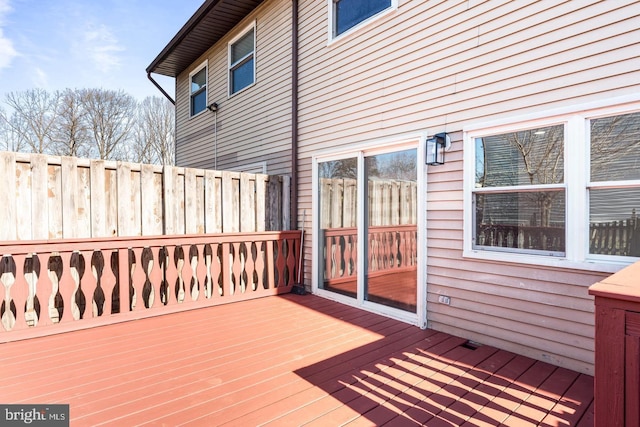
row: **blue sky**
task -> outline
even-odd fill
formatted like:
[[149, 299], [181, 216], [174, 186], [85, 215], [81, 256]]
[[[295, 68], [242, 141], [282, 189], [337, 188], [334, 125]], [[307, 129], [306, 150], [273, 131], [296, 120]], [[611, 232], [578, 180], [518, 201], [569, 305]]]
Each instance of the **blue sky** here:
[[[37, 87], [52, 91], [68, 88], [99, 88], [123, 90], [140, 100], [148, 96], [163, 96], [147, 79], [145, 69], [205, 0], [0, 0], [0, 106], [6, 93], [12, 91], [21, 91]], [[174, 94], [174, 79], [155, 77], [169, 93]]]

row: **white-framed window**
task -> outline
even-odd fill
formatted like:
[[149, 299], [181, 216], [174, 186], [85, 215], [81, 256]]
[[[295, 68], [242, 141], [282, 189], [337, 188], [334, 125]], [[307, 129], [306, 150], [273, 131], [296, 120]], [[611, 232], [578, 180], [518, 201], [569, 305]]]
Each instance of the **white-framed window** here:
[[390, 11], [397, 9], [397, 0], [328, 0], [329, 14], [329, 39], [332, 40], [350, 32], [376, 18], [381, 16]]
[[589, 178], [587, 186], [589, 204], [588, 209], [590, 233], [588, 254], [594, 257], [618, 255], [640, 257], [640, 111], [590, 118], [587, 131], [589, 135]]
[[207, 84], [208, 78], [207, 67], [207, 61], [202, 62], [196, 69], [189, 74], [190, 88], [190, 116], [192, 117], [200, 113], [206, 109], [207, 101]]
[[241, 91], [255, 83], [255, 52], [256, 40], [255, 21], [228, 44], [228, 66], [229, 72], [228, 76], [229, 86], [229, 94], [230, 96]]
[[267, 174], [267, 161], [262, 161], [260, 162], [250, 163], [234, 167], [226, 168], [224, 169], [229, 171], [241, 172], [259, 174]]
[[464, 202], [465, 214], [464, 255], [470, 257], [607, 271], [616, 271], [618, 265], [636, 261], [640, 256], [640, 103], [571, 111], [501, 124], [479, 125], [465, 130]]

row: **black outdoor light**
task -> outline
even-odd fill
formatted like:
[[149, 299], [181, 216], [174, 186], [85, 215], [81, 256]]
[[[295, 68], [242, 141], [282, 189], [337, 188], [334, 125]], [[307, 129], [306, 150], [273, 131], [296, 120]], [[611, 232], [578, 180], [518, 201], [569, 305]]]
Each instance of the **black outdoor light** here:
[[450, 138], [448, 134], [443, 132], [444, 133], [439, 133], [430, 138], [426, 140], [426, 165], [443, 165], [445, 162], [445, 151], [449, 149], [451, 145]]

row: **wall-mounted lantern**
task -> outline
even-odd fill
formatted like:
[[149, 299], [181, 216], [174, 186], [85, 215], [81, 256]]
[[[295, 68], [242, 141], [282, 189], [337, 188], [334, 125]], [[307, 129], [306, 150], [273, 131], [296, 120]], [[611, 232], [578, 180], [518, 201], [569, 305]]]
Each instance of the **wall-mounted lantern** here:
[[444, 133], [439, 133], [430, 138], [426, 140], [426, 165], [443, 165], [445, 162], [445, 152], [449, 149], [451, 145], [451, 141], [449, 135], [443, 132]]

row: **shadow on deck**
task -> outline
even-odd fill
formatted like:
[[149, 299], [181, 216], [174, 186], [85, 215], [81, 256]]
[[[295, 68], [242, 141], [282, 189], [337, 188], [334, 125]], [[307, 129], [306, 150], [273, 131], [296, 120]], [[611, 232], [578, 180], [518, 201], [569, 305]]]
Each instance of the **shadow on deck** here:
[[461, 338], [412, 326], [314, 296], [288, 294], [182, 312], [40, 338], [0, 344], [0, 402], [5, 403], [70, 403], [71, 426], [121, 425], [227, 425], [250, 426], [267, 424], [277, 426], [300, 425], [401, 425], [506, 425], [593, 426], [593, 378], [488, 346], [474, 347]]

